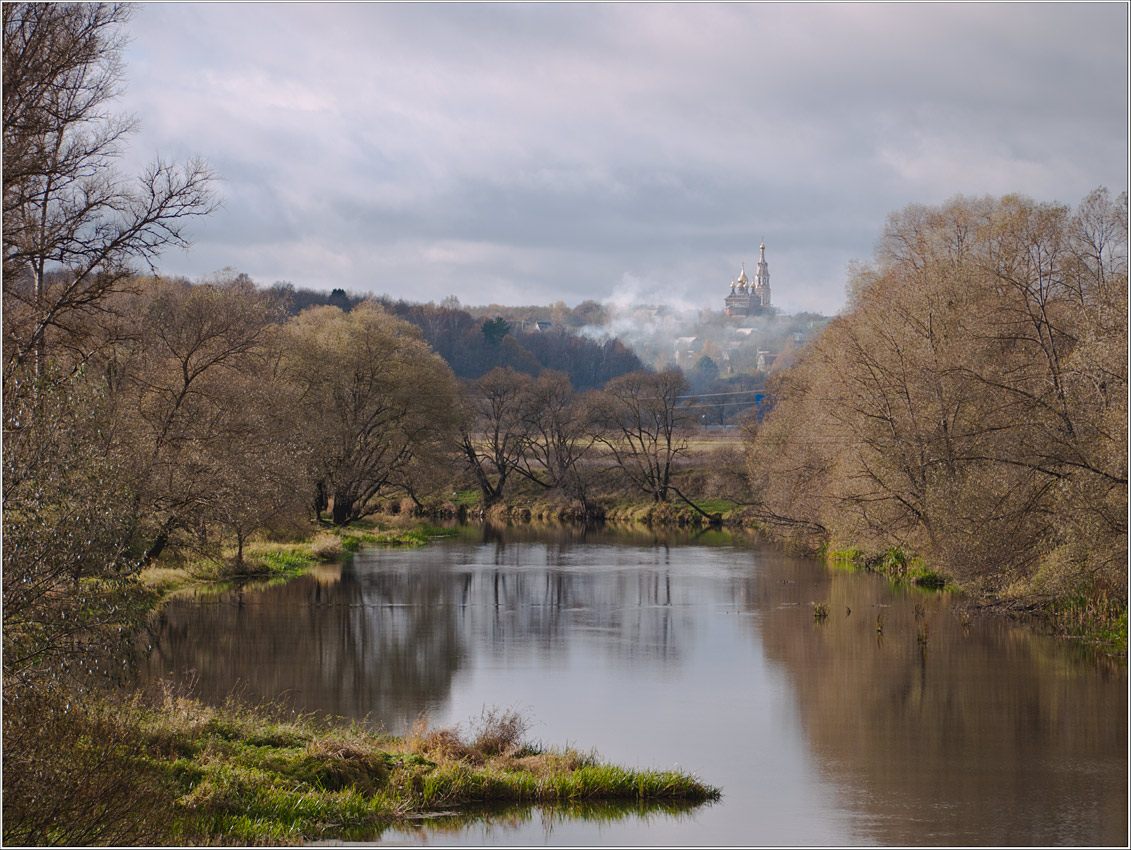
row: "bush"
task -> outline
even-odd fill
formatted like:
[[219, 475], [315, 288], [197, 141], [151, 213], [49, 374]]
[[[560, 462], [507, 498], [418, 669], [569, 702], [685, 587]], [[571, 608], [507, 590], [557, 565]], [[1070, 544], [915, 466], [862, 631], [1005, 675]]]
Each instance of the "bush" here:
[[3, 709], [3, 837], [5, 845], [140, 845], [164, 843], [157, 824], [164, 821], [173, 797], [142, 756], [138, 738], [121, 719], [134, 715], [128, 707], [98, 705], [83, 697], [52, 688], [43, 690], [5, 686]]

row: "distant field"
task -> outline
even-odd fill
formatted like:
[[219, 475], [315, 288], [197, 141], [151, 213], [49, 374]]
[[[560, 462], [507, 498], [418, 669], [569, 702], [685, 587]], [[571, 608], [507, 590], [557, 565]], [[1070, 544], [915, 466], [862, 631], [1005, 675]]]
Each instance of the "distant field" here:
[[704, 431], [697, 432], [688, 442], [689, 446], [696, 451], [712, 451], [720, 448], [741, 446], [743, 439], [743, 432], [737, 428], [732, 430]]

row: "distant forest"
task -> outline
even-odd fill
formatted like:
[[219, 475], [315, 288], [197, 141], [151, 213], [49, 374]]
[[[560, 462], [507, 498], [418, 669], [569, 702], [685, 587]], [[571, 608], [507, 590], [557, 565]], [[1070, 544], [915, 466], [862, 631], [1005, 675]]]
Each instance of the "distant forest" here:
[[[375, 301], [391, 314], [418, 327], [428, 345], [448, 363], [457, 378], [477, 379], [496, 367], [508, 367], [534, 377], [546, 369], [567, 373], [574, 389], [581, 391], [602, 387], [612, 378], [643, 368], [644, 364], [630, 348], [615, 338], [600, 341], [568, 332], [562, 324], [547, 330], [538, 330], [535, 322], [529, 322], [524, 331], [521, 324], [496, 317], [485, 319], [477, 318], [454, 299], [446, 299], [440, 306], [348, 293], [339, 288], [327, 293], [280, 283], [267, 288], [268, 293], [277, 298], [288, 316], [293, 316], [311, 307], [329, 305], [347, 312], [363, 301]], [[602, 320], [604, 310], [594, 302], [582, 302], [576, 319], [566, 324], [579, 327], [591, 319]], [[553, 308], [546, 307], [547, 316]], [[575, 314], [562, 306], [571, 316]]]
[[[362, 302], [376, 303], [392, 315], [418, 327], [429, 346], [446, 361], [457, 378], [473, 380], [500, 366], [534, 377], [547, 370], [565, 373], [578, 393], [603, 387], [609, 380], [637, 370], [679, 368], [687, 378], [690, 390], [698, 396], [695, 407], [701, 425], [730, 426], [757, 403], [769, 377], [792, 363], [803, 346], [829, 319], [816, 313], [780, 314], [774, 311], [740, 320], [727, 319], [722, 313], [641, 307], [611, 308], [589, 299], [571, 308], [561, 301], [548, 305], [462, 305], [455, 296], [424, 304], [336, 289], [330, 292], [296, 287], [288, 282], [278, 282], [265, 289], [289, 318], [317, 306], [335, 306], [347, 313]], [[696, 341], [690, 348], [680, 346], [688, 340]]]

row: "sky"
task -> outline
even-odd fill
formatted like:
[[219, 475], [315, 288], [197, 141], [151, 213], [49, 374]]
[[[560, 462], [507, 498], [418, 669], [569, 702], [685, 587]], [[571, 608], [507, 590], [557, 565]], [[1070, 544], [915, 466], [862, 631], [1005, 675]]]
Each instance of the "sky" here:
[[116, 105], [140, 121], [120, 166], [134, 174], [155, 158], [203, 157], [217, 174], [222, 208], [192, 226], [193, 248], [163, 255], [161, 272], [198, 278], [232, 267], [260, 283], [381, 294], [423, 303], [455, 295], [465, 305], [625, 300], [719, 309], [743, 262], [752, 271], [764, 239], [775, 307], [832, 314], [843, 306], [848, 263], [870, 260], [887, 216], [913, 203], [939, 204], [955, 195], [1017, 194], [1074, 205], [1098, 185], [1119, 194], [1128, 184], [1128, 4], [1116, 3], [904, 3], [598, 4], [141, 3], [128, 26], [124, 93]]

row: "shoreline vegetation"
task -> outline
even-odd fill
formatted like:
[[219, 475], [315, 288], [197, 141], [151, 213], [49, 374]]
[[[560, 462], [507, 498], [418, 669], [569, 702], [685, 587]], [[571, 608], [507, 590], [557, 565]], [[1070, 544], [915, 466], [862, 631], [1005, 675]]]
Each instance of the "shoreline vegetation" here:
[[284, 581], [321, 564], [351, 556], [363, 546], [422, 546], [433, 540], [455, 535], [452, 529], [433, 524], [453, 521], [513, 525], [532, 523], [609, 525], [692, 530], [712, 528], [747, 534], [828, 561], [831, 565], [878, 573], [892, 581], [910, 584], [924, 591], [955, 593], [969, 611], [1018, 618], [1062, 638], [1077, 641], [1126, 664], [1128, 656], [1127, 607], [1118, 596], [1099, 593], [1078, 593], [1069, 597], [1037, 597], [1023, 590], [992, 593], [977, 585], [967, 587], [899, 545], [880, 551], [831, 547], [817, 535], [783, 535], [748, 507], [723, 498], [694, 500], [694, 508], [676, 503], [622, 498], [593, 503], [587, 511], [579, 505], [518, 496], [484, 508], [476, 491], [466, 489], [417, 504], [408, 499], [383, 501], [374, 516], [343, 528], [324, 521], [293, 531], [282, 540], [263, 535], [249, 543], [242, 559], [235, 561], [232, 551], [214, 554], [211, 558], [172, 565], [159, 564], [143, 570], [139, 577], [143, 589], [160, 597], [190, 587], [213, 586], [220, 592], [238, 581]]
[[[394, 737], [360, 726], [302, 716], [274, 719], [271, 707], [252, 708], [233, 702], [217, 709], [166, 689], [143, 695], [77, 699], [43, 691], [15, 709], [40, 713], [47, 722], [21, 725], [18, 758], [5, 761], [5, 843], [26, 845], [143, 844], [299, 844], [321, 839], [376, 840], [386, 829], [418, 829], [424, 822], [463, 823], [485, 816], [483, 807], [545, 804], [566, 808], [582, 804], [603, 806], [606, 818], [621, 804], [629, 811], [664, 809], [677, 812], [720, 799], [721, 791], [682, 771], [632, 770], [603, 763], [596, 754], [526, 742], [527, 719], [513, 711], [488, 710], [465, 731], [460, 727], [435, 728], [420, 718], [405, 736]], [[31, 762], [26, 758], [38, 745], [68, 747], [63, 758]]]
[[[677, 813], [721, 798], [722, 791], [680, 770], [634, 770], [606, 763], [595, 753], [527, 741], [528, 719], [517, 711], [490, 709], [464, 727], [434, 727], [421, 715], [405, 736], [394, 736], [340, 719], [285, 714], [277, 706], [246, 706], [235, 700], [213, 708], [162, 683], [145, 694], [128, 690], [32, 688], [12, 694], [3, 717], [5, 745], [4, 843], [34, 845], [103, 844], [298, 844], [321, 839], [376, 840], [387, 829], [416, 830], [426, 823], [448, 830], [506, 811], [521, 818], [519, 808], [544, 805], [582, 817], [608, 820], [656, 810]], [[243, 582], [287, 581], [321, 565], [350, 557], [363, 546], [421, 546], [454, 532], [416, 520], [395, 518], [343, 528], [318, 523], [283, 540], [249, 540], [237, 560], [229, 550], [206, 558], [150, 567], [138, 576], [141, 609], [152, 610], [184, 590], [213, 589], [219, 593]], [[65, 755], [45, 762], [41, 754], [48, 749]]]
[[597, 520], [665, 527], [736, 529], [928, 588], [959, 589], [972, 606], [1040, 619], [1057, 632], [1127, 657], [1127, 195], [1096, 188], [1076, 208], [1010, 195], [910, 206], [888, 218], [873, 261], [850, 267], [847, 307], [828, 322], [767, 311], [744, 318], [704, 310], [698, 361], [665, 337], [642, 358], [621, 341], [598, 303], [561, 308], [548, 328], [462, 309], [454, 297], [438, 305], [262, 285], [232, 267], [195, 281], [158, 273], [163, 250], [189, 246], [188, 226], [217, 208], [216, 176], [203, 160], [156, 160], [132, 181], [118, 167], [134, 119], [116, 113], [129, 4], [5, 3], [5, 182], [3, 294], [3, 839], [9, 844], [159, 844], [183, 841], [293, 841], [370, 829], [471, 802], [712, 799], [719, 793], [682, 776], [623, 772], [586, 757], [515, 744], [492, 752], [475, 736], [436, 732], [434, 748], [297, 723], [281, 728], [251, 709], [207, 710], [184, 695], [136, 697], [119, 684], [151, 608], [188, 585], [218, 589], [245, 580], [281, 581], [366, 545], [422, 545], [440, 530], [420, 523], [465, 518], [494, 522]]

